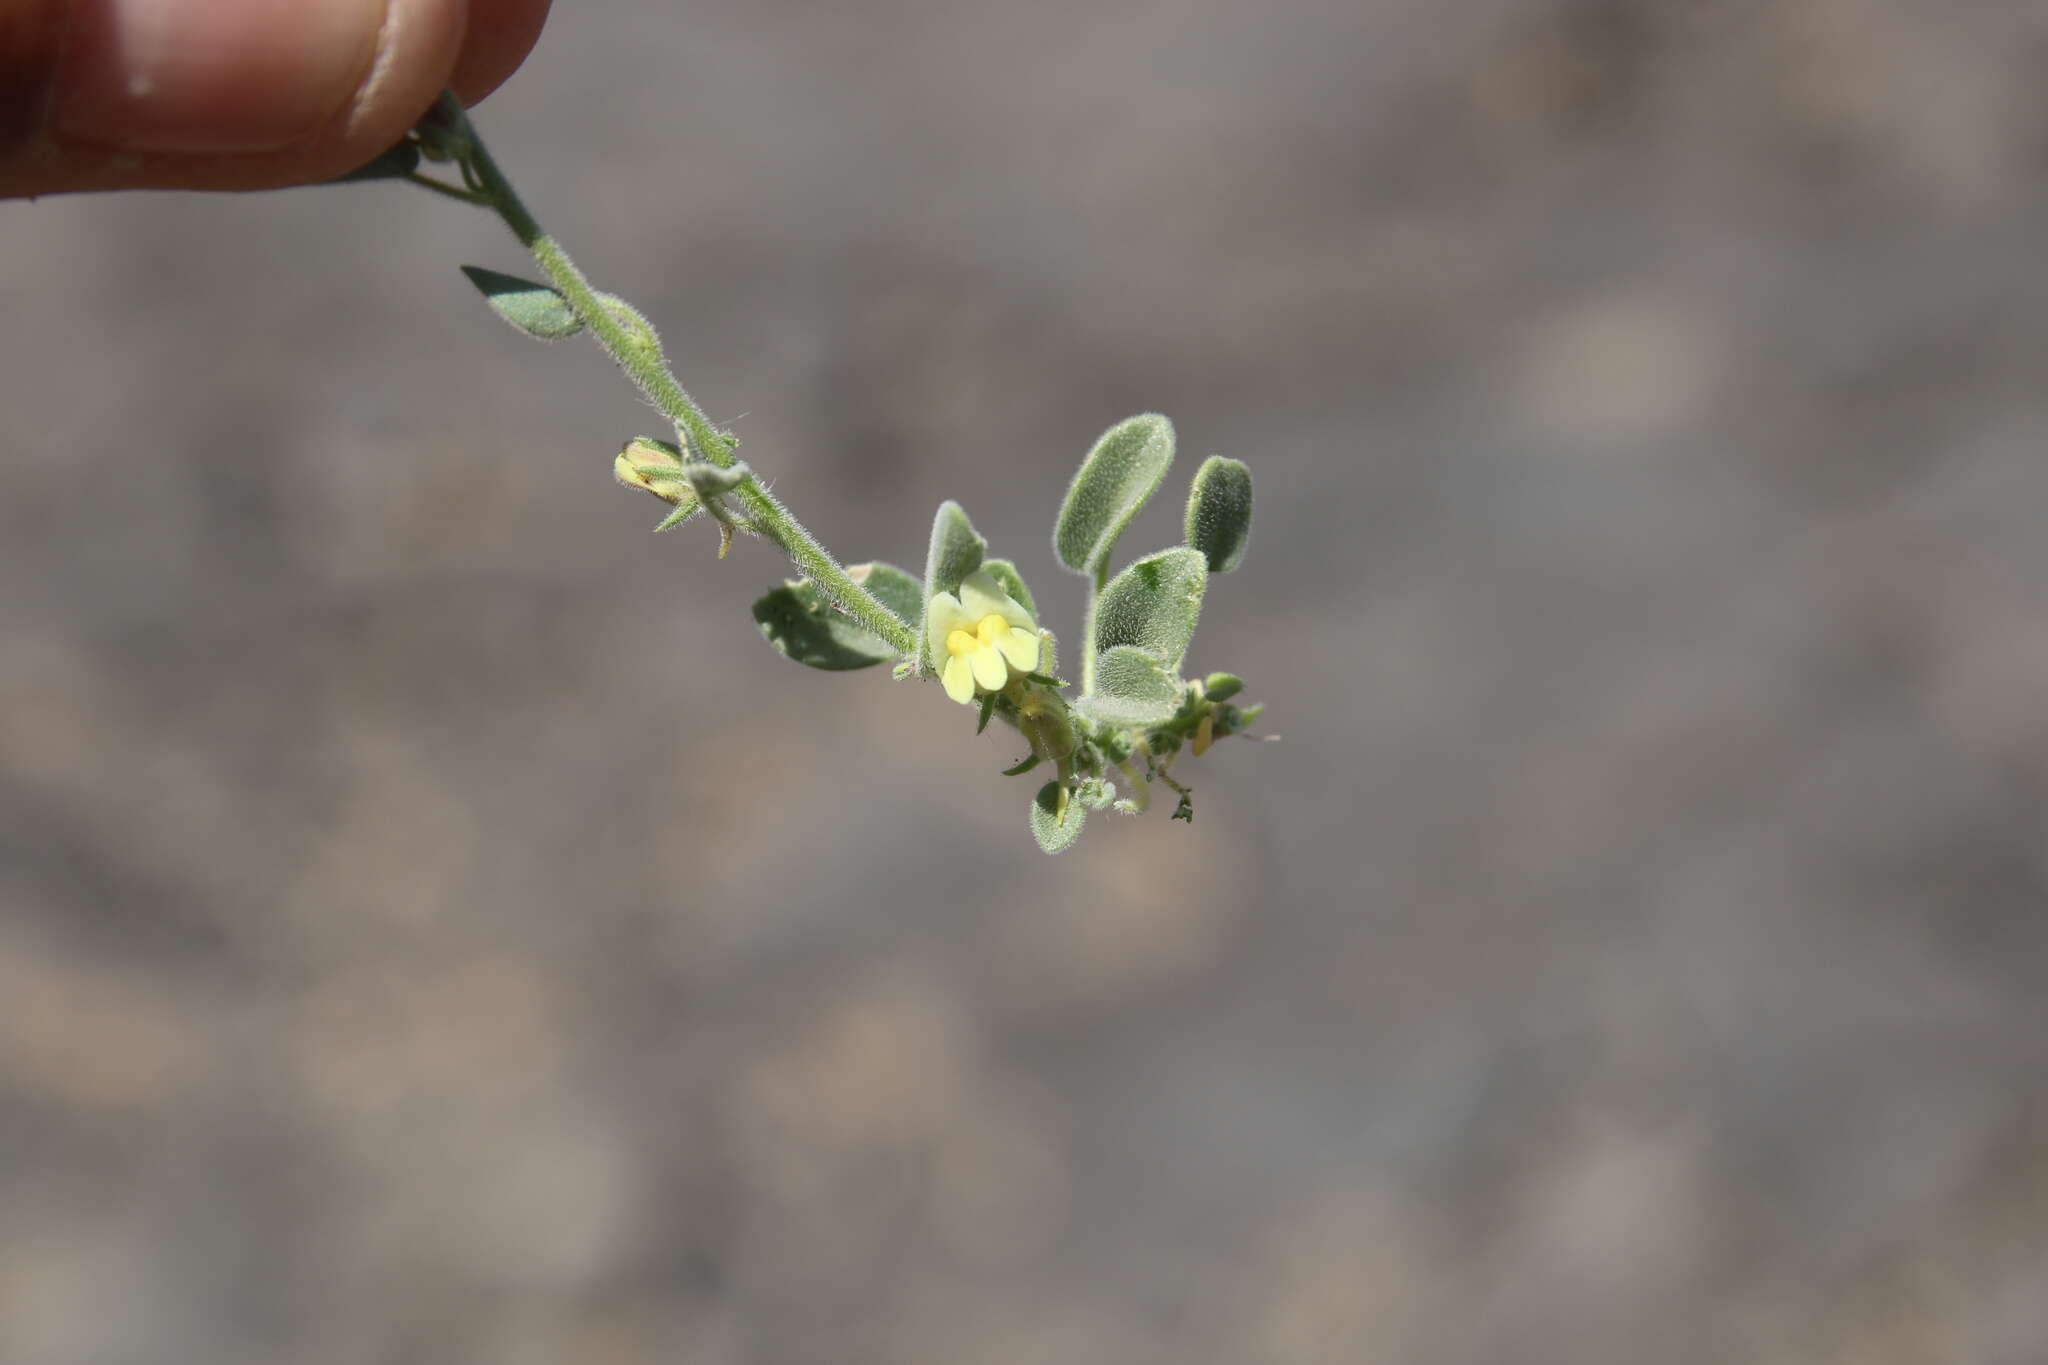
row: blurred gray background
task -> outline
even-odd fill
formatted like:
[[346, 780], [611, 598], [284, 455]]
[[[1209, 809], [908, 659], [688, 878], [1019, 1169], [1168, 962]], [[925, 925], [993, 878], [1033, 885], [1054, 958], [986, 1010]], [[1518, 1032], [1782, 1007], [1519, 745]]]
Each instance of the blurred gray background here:
[[1246, 568], [1214, 583], [1190, 666], [1242, 672], [1280, 744], [1227, 743], [1189, 764], [1197, 821], [1097, 819], [1069, 855], [1037, 853], [1006, 740], [928, 687], [801, 670], [760, 643], [746, 607], [785, 567], [760, 543], [646, 534], [661, 508], [609, 480], [618, 444], [660, 426], [589, 345], [534, 346], [490, 317], [454, 267], [524, 268], [492, 218], [399, 186], [0, 205], [0, 1357], [12, 1365], [628, 1363], [2039, 1362], [2048, 1350], [2048, 7], [2033, 0], [1323, 0], [932, 4], [564, 4], [531, 62], [479, 117], [535, 208], [595, 276], [660, 322], [683, 377], [836, 552], [918, 566], [934, 503], [958, 496], [1071, 639], [1081, 598], [1046, 546], [1064, 479], [1104, 426], [1146, 408], [1176, 419], [1182, 461], [1124, 552], [1173, 541], [1185, 476], [1212, 451], [1251, 461], [1260, 505]]

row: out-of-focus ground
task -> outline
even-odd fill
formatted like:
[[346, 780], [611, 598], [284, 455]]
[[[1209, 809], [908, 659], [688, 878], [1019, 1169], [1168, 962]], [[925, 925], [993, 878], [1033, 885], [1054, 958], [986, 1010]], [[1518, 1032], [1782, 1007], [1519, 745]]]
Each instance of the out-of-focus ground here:
[[1190, 665], [1242, 672], [1283, 743], [1227, 743], [1194, 764], [1196, 823], [1102, 818], [1057, 861], [1031, 845], [1015, 751], [929, 687], [803, 671], [758, 641], [746, 607], [784, 568], [761, 545], [645, 534], [661, 508], [609, 482], [611, 453], [655, 422], [587, 345], [538, 348], [491, 319], [454, 266], [522, 267], [493, 219], [397, 186], [0, 205], [0, 1358], [16, 1365], [1183, 1363], [2037, 1362], [2048, 1353], [2048, 11], [2030, 0], [1504, 3], [643, 4], [571, 4], [481, 123], [541, 213], [599, 279], [654, 314], [686, 379], [836, 551], [918, 566], [933, 505], [958, 496], [1071, 639], [1080, 599], [1044, 539], [1073, 461], [1112, 420], [1153, 408], [1177, 420], [1183, 459], [1125, 552], [1174, 540], [1183, 478], [1211, 451], [1254, 464], [1258, 520], [1245, 569], [1214, 584]]

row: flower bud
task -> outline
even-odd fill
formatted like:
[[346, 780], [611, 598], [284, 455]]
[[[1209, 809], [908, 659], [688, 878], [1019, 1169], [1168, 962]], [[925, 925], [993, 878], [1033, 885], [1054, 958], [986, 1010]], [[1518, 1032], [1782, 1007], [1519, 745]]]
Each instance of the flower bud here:
[[1204, 683], [1204, 691], [1209, 700], [1216, 702], [1224, 702], [1237, 695], [1243, 690], [1244, 682], [1236, 676], [1225, 672], [1216, 672], [1207, 676]]
[[653, 438], [637, 437], [628, 443], [615, 458], [614, 473], [620, 483], [646, 491], [673, 505], [693, 504], [698, 500], [687, 476], [685, 463], [677, 446]]

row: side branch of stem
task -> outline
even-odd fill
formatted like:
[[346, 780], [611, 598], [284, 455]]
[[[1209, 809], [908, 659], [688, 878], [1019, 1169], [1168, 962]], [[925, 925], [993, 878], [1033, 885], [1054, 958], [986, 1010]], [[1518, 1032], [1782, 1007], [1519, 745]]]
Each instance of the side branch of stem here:
[[[464, 131], [468, 165], [480, 187], [480, 200], [496, 211], [568, 302], [579, 319], [654, 406], [670, 420], [692, 457], [726, 468], [735, 461], [724, 439], [668, 368], [659, 350], [632, 336], [607, 307], [558, 243], [544, 232], [490, 154], [452, 96], [443, 95], [443, 109]], [[791, 559], [832, 601], [904, 654], [919, 652], [919, 634], [851, 578], [831, 555], [755, 476], [749, 475], [733, 492], [748, 509], [755, 527], [782, 547]]]

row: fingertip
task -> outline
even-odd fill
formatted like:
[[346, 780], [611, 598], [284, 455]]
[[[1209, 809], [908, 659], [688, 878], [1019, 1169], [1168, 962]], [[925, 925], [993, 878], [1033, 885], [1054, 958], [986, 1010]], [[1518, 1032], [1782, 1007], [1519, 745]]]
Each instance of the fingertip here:
[[63, 0], [31, 0], [29, 12], [45, 16], [33, 51], [10, 54], [19, 32], [0, 31], [0, 76], [34, 67], [44, 91], [10, 147], [0, 126], [0, 194], [36, 194], [124, 188], [257, 189], [328, 180], [372, 159], [400, 137], [448, 84], [462, 54], [468, 6], [465, 0], [156, 0], [76, 0], [67, 17]]
[[480, 102], [517, 70], [537, 42], [550, 11], [550, 0], [470, 0], [468, 25], [460, 58], [448, 83], [467, 106]]

